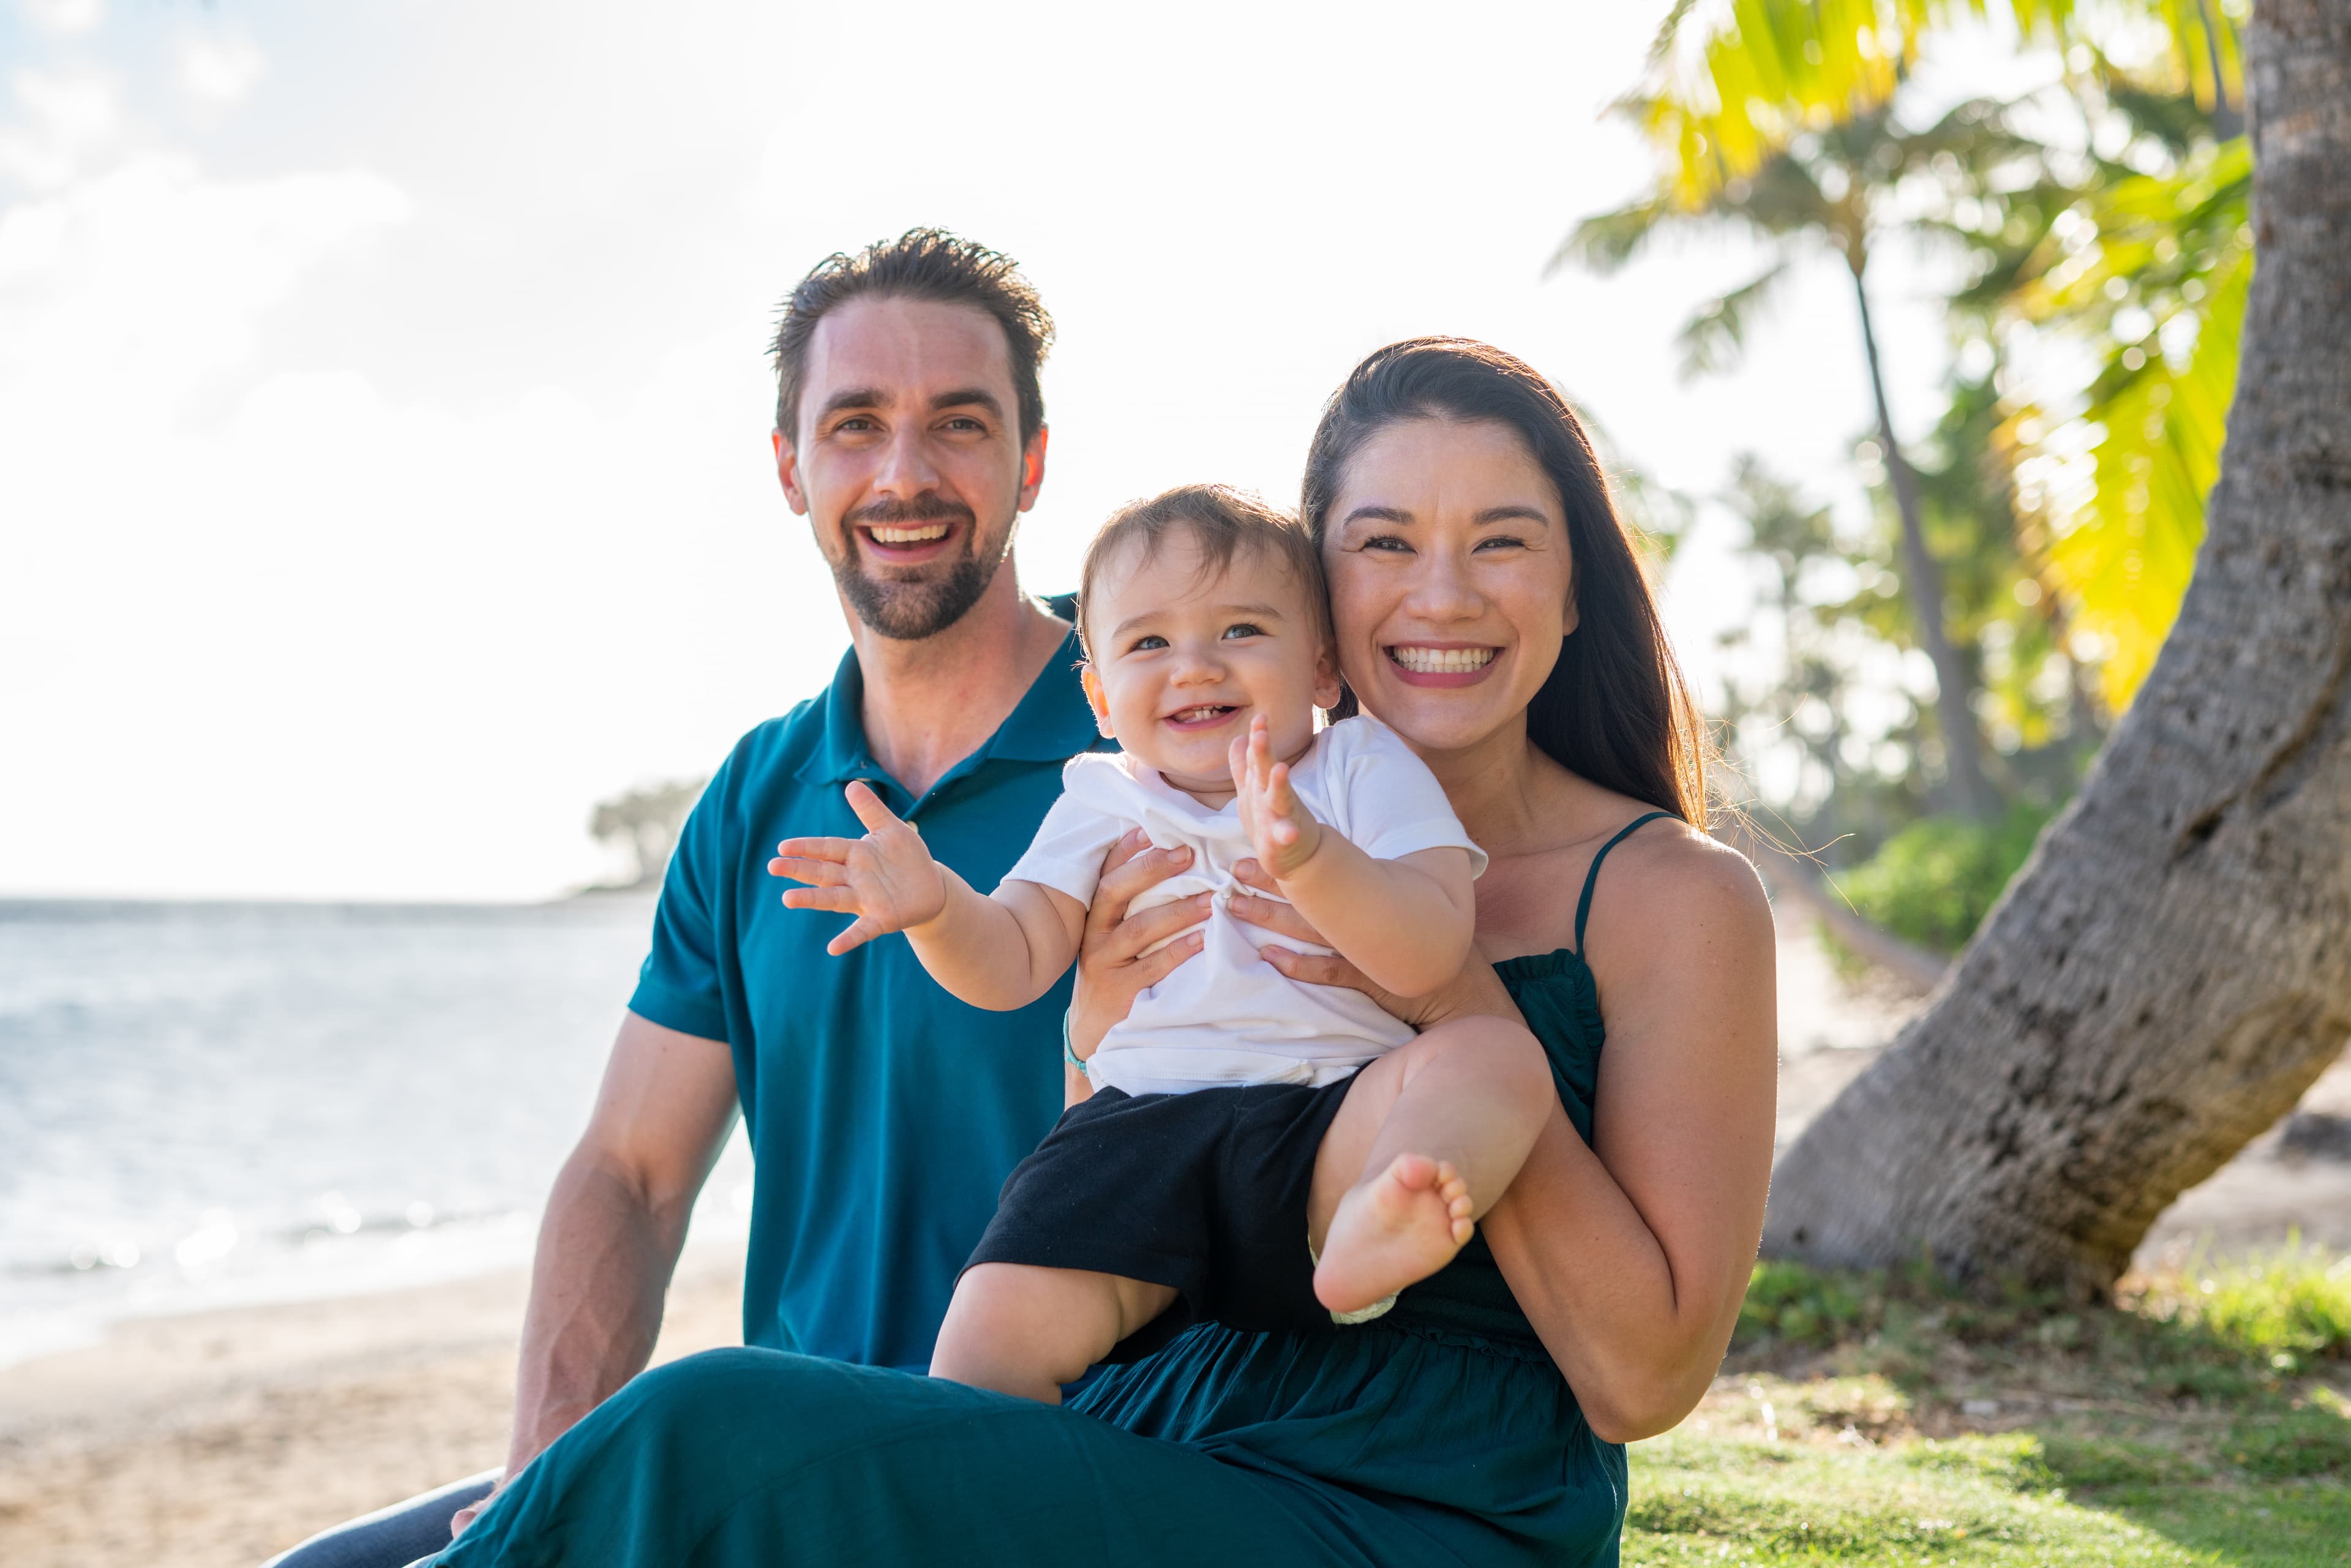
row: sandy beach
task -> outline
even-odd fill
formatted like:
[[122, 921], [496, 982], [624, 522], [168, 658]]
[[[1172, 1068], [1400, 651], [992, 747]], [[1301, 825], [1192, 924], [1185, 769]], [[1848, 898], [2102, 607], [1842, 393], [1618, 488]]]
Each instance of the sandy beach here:
[[[101, 1343], [0, 1369], [0, 1559], [14, 1568], [78, 1568], [134, 1563], [157, 1568], [245, 1568], [331, 1523], [498, 1463], [503, 1454], [525, 1276], [511, 1272], [393, 1293], [120, 1322]], [[2229, 1251], [2277, 1244], [2296, 1228], [2311, 1242], [2351, 1248], [2351, 1159], [2300, 1155], [2274, 1130], [2167, 1214], [2140, 1252], [2143, 1265], [2176, 1266], [2200, 1245]], [[1783, 1145], [1866, 1063], [1917, 1002], [1894, 991], [1846, 989], [1804, 932], [1783, 931], [1781, 1135]], [[671, 1297], [658, 1358], [738, 1342], [739, 1251], [715, 1244], [688, 1251]], [[2351, 1061], [2324, 1078], [2304, 1105], [2321, 1115], [2351, 1116]]]

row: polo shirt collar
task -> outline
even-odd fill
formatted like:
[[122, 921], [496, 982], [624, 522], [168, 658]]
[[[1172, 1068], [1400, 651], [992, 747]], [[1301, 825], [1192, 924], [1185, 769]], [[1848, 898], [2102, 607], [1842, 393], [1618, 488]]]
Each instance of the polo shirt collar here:
[[[1073, 631], [1054, 653], [1010, 715], [970, 759], [949, 771], [952, 778], [987, 759], [1030, 762], [1060, 761], [1101, 744], [1094, 716], [1075, 673], [1082, 653]], [[821, 738], [797, 775], [805, 782], [816, 784], [888, 777], [871, 754], [862, 723], [862, 676], [853, 643], [843, 656], [825, 694]]]

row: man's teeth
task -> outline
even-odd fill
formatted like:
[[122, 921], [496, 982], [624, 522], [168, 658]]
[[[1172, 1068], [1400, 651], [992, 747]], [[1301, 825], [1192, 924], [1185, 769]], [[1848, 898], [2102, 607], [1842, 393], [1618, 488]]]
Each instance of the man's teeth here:
[[925, 542], [945, 538], [950, 528], [946, 522], [910, 527], [870, 526], [869, 531], [876, 542], [890, 545], [901, 545]]
[[1482, 668], [1496, 657], [1499, 650], [1494, 648], [1442, 649], [1398, 645], [1388, 648], [1389, 655], [1402, 666], [1416, 673], [1465, 673]]

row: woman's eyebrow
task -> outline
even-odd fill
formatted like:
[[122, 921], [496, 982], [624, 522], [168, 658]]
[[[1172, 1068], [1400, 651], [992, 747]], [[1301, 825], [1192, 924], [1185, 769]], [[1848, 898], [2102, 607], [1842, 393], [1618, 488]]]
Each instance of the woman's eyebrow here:
[[1534, 522], [1547, 527], [1552, 519], [1539, 507], [1521, 504], [1511, 504], [1489, 508], [1477, 514], [1473, 520], [1475, 524], [1481, 525], [1508, 520], [1522, 520]]
[[1399, 508], [1378, 505], [1366, 505], [1352, 509], [1343, 520], [1343, 527], [1360, 521], [1382, 521], [1400, 525], [1409, 525], [1415, 520], [1409, 512]]

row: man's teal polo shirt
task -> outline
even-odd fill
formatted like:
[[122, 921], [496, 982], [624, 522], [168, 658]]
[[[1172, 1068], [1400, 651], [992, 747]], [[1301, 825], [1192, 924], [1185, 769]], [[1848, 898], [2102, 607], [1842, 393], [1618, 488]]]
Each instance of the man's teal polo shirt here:
[[925, 1370], [955, 1281], [992, 1212], [1002, 1180], [1052, 1125], [1062, 1106], [1060, 1019], [1068, 1003], [1069, 977], [1032, 1006], [1009, 1014], [980, 1011], [948, 997], [923, 970], [903, 935], [886, 936], [838, 958], [823, 951], [846, 917], [785, 908], [765, 862], [784, 837], [862, 833], [842, 794], [849, 780], [867, 779], [894, 812], [919, 824], [932, 852], [978, 889], [991, 890], [1025, 848], [1060, 790], [1062, 762], [1102, 742], [1074, 670], [1081, 654], [1072, 634], [990, 740], [915, 800], [872, 759], [861, 727], [862, 674], [852, 649], [825, 693], [747, 733], [713, 779], [684, 828], [661, 895], [651, 947], [630, 1009], [659, 1025], [729, 1043], [757, 1170], [743, 1307], [745, 1343], [874, 1365]]

